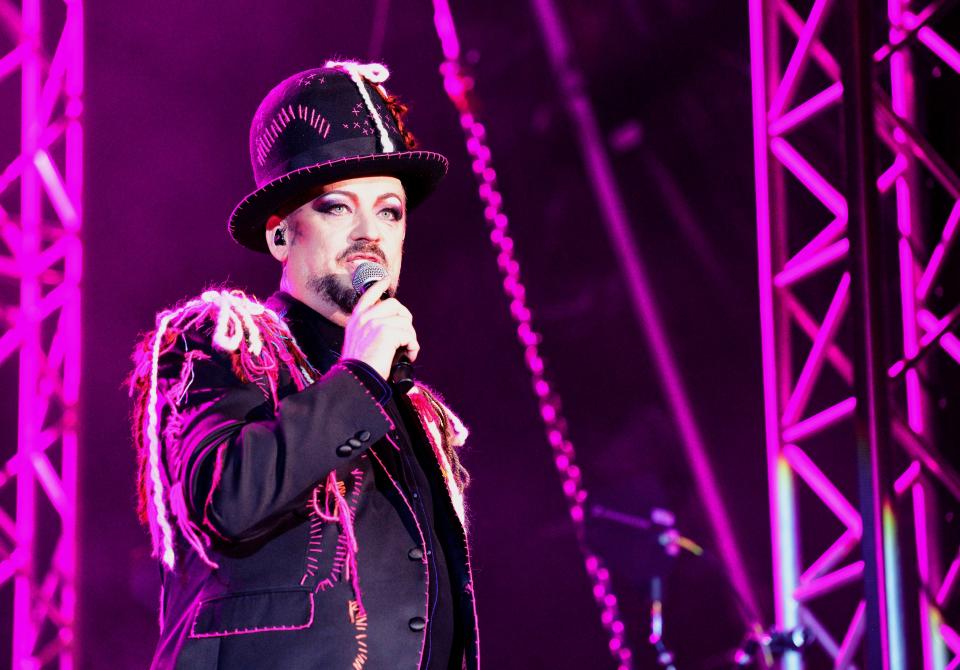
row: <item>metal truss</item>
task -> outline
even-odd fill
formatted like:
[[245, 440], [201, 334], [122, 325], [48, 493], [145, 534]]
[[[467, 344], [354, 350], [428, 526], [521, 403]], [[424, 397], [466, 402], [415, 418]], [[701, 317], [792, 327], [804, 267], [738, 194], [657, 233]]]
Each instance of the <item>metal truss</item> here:
[[0, 42], [7, 51], [0, 59], [0, 74], [9, 108], [17, 104], [12, 83], [19, 77], [20, 131], [19, 154], [3, 158], [0, 188], [0, 363], [11, 376], [18, 375], [16, 444], [11, 440], [0, 443], [0, 501], [16, 501], [12, 509], [0, 507], [0, 589], [3, 599], [0, 622], [12, 639], [12, 669], [73, 668], [76, 603], [77, 529], [77, 408], [80, 372], [80, 327], [83, 41], [83, 7], [81, 1], [23, 0], [19, 5], [0, 1]]
[[[888, 40], [877, 52], [862, 52], [872, 71], [866, 95], [852, 96], [850, 41], [827, 48], [827, 20], [849, 21], [852, 1], [814, 0], [805, 16], [789, 0], [749, 0], [763, 369], [776, 622], [779, 629], [810, 628], [836, 668], [852, 667], [862, 657], [870, 668], [960, 668], [960, 633], [941, 613], [960, 590], [960, 549], [940, 541], [943, 505], [955, 509], [960, 498], [960, 480], [934, 436], [931, 369], [960, 362], [960, 342], [950, 331], [960, 311], [935, 295], [952, 263], [950, 251], [960, 225], [960, 180], [924, 133], [920, 113], [927, 101], [917, 95], [918, 57], [937, 60], [947, 76], [960, 76], [960, 52], [938, 32], [937, 23], [949, 3], [888, 0], [884, 9]], [[859, 218], [883, 233], [883, 245], [895, 244], [896, 272], [875, 280], [877, 291], [890, 289], [899, 312], [885, 314], [900, 335], [898, 346], [884, 349], [864, 334], [863, 310], [850, 308], [863, 277], [853, 222]], [[881, 165], [866, 194], [883, 214], [871, 221], [841, 182], [844, 166], [860, 165], [871, 175], [871, 151]], [[850, 136], [858, 131], [846, 112], [847, 144], [842, 143], [838, 110], [847, 109], [865, 99], [876, 131], [864, 156], [851, 155]], [[860, 428], [868, 399], [887, 406], [866, 423], [891, 439], [870, 453], [849, 429], [851, 422]], [[860, 347], [877, 348], [886, 363], [874, 394], [862, 382]], [[816, 544], [829, 525], [819, 523], [814, 534], [806, 517], [816, 518], [824, 506], [839, 522], [832, 543]], [[945, 218], [936, 219], [935, 197], [954, 203]], [[800, 668], [804, 661], [796, 654], [785, 656], [784, 667]], [[850, 37], [847, 24], [829, 35]], [[856, 468], [859, 452], [859, 480], [843, 470]], [[834, 147], [823, 141], [832, 132]]]

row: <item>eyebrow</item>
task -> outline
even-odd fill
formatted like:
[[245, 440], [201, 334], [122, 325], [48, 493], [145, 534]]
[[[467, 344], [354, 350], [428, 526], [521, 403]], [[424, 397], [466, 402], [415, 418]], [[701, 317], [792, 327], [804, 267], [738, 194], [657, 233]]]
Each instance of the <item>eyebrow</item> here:
[[390, 197], [394, 197], [398, 199], [402, 204], [405, 200], [398, 194], [391, 192], [387, 192], [377, 197], [376, 202], [386, 199]]

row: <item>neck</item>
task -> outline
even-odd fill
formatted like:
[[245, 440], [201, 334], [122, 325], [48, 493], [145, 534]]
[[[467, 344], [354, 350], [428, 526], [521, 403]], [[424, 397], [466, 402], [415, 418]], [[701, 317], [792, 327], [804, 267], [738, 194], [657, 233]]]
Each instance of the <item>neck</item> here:
[[281, 279], [280, 285], [280, 289], [289, 294], [312, 309], [331, 322], [344, 328], [351, 314], [343, 311], [339, 306], [319, 295], [313, 292], [306, 292], [306, 294], [300, 291], [288, 281], [285, 272]]

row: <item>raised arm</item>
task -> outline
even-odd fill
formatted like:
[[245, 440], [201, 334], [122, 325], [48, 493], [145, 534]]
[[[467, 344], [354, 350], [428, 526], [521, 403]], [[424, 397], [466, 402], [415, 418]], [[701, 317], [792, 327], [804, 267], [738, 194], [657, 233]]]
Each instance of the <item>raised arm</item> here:
[[166, 402], [175, 404], [164, 416], [167, 424], [163, 432], [164, 451], [171, 477], [181, 483], [192, 521], [223, 540], [234, 542], [252, 539], [266, 533], [291, 510], [301, 508], [312, 488], [332, 470], [348, 465], [393, 427], [371, 390], [376, 388], [375, 374], [357, 361], [341, 361], [309, 386], [280, 400], [276, 406], [258, 383], [239, 379], [230, 355], [211, 346], [209, 339], [192, 331], [160, 359], [158, 386]]

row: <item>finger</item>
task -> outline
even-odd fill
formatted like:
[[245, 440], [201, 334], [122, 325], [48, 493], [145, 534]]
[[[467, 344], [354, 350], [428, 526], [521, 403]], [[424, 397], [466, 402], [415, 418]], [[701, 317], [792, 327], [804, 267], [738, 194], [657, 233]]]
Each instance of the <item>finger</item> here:
[[394, 317], [394, 316], [401, 317], [412, 322], [413, 317], [411, 312], [397, 300], [392, 298], [379, 302], [372, 306], [363, 313], [364, 320]]
[[416, 332], [410, 322], [400, 317], [393, 317], [379, 323], [389, 338], [391, 343], [397, 347], [406, 346], [412, 341], [416, 341]]
[[396, 348], [407, 347], [405, 348], [419, 349], [419, 344], [417, 338], [416, 331], [408, 321], [404, 321], [399, 316], [393, 319], [382, 323], [385, 333], [391, 346]]
[[411, 362], [415, 361], [418, 355], [420, 348], [418, 341], [415, 338], [406, 345], [406, 352]]
[[406, 352], [411, 361], [414, 361], [419, 353], [420, 347], [415, 330], [410, 326], [409, 332], [402, 346], [406, 349]]
[[365, 311], [375, 304], [389, 287], [390, 277], [386, 276], [373, 284], [366, 289], [358, 301], [354, 309], [354, 313]]
[[409, 309], [395, 298], [389, 298], [379, 303], [387, 306], [383, 309], [388, 309], [390, 313], [405, 317], [412, 320], [413, 316]]

